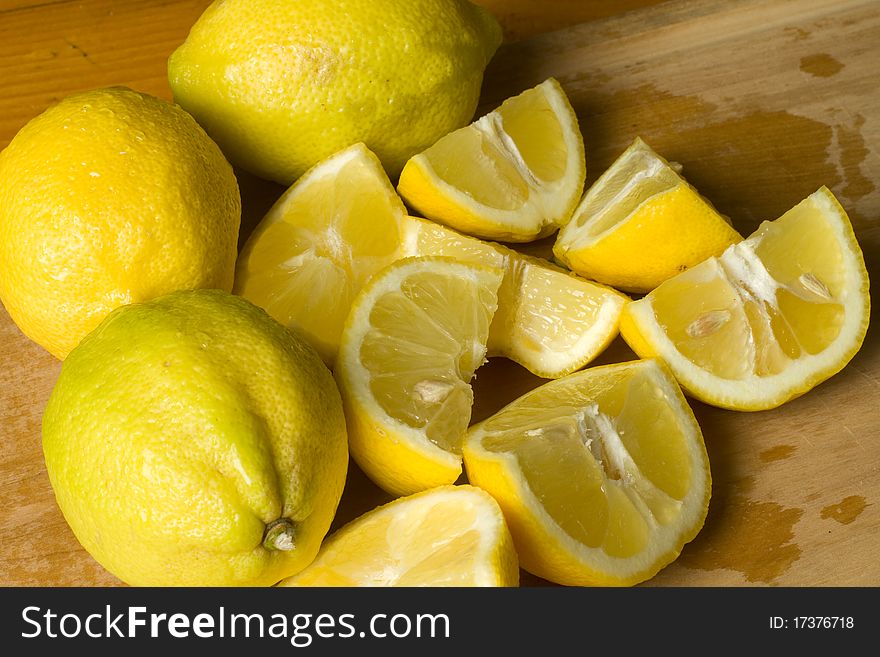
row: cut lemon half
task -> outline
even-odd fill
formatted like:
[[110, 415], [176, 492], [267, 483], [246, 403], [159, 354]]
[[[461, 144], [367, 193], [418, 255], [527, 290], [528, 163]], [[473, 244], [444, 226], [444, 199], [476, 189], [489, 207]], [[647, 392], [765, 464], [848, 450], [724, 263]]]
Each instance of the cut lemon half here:
[[477, 237], [512, 242], [527, 242], [551, 234], [568, 221], [583, 191], [585, 176], [584, 147], [576, 116], [560, 84], [552, 77], [541, 84], [503, 102], [501, 106], [468, 126], [446, 135], [426, 150], [412, 157], [405, 165], [399, 180], [398, 191], [407, 203], [424, 216]]
[[468, 236], [434, 222], [416, 217], [404, 217], [401, 231], [405, 254], [417, 255], [448, 256], [464, 261], [497, 267], [504, 271], [504, 278], [498, 294], [498, 308], [490, 327], [487, 346], [489, 356], [503, 356], [515, 361], [540, 377], [557, 378], [583, 367], [603, 351], [618, 333], [620, 315], [628, 298], [615, 290], [586, 280], [540, 259], [525, 255], [507, 247]]
[[498, 501], [507, 520], [522, 567], [534, 574], [562, 585], [630, 586], [649, 578], [676, 558], [684, 545], [695, 537], [705, 521], [711, 490], [709, 462], [699, 427], [673, 376], [657, 361], [648, 360], [591, 368], [548, 383], [528, 393], [470, 429], [462, 452], [469, 482], [486, 490]]
[[518, 560], [511, 537], [500, 509], [492, 497], [480, 489], [469, 485], [439, 487], [395, 500], [352, 521], [326, 539], [314, 561], [303, 571], [279, 583], [283, 587], [396, 587], [429, 586], [464, 587], [511, 587], [519, 584]]
[[283, 194], [260, 222], [244, 246], [237, 262], [234, 291], [262, 308], [284, 325], [300, 331], [329, 365], [335, 357], [342, 329], [354, 296], [373, 273], [399, 257], [400, 240], [399, 223], [406, 211], [376, 156], [362, 144], [356, 144], [323, 161], [308, 171]]
[[680, 175], [677, 169], [654, 151], [639, 137], [587, 191], [573, 214], [571, 221], [560, 230], [553, 248], [555, 257], [569, 268], [587, 278], [630, 292], [647, 292], [669, 278], [721, 252], [730, 245], [742, 239], [725, 218]]
[[465, 263], [449, 258], [422, 257], [401, 259], [377, 273], [355, 299], [344, 329], [335, 371], [345, 407], [351, 455], [367, 476], [387, 491], [400, 496], [456, 481], [461, 472], [461, 444], [470, 421], [473, 393], [469, 383], [476, 369], [485, 362], [487, 337], [503, 275], [500, 269]]
[[775, 407], [811, 389], [843, 368], [860, 348], [866, 334], [870, 312], [869, 281], [862, 254], [846, 212], [827, 188], [821, 188], [775, 221], [763, 223], [749, 238], [666, 282], [645, 297], [625, 306], [620, 330], [628, 344], [642, 357], [659, 357], [667, 363], [683, 387], [695, 397], [707, 403], [737, 410], [761, 410]]

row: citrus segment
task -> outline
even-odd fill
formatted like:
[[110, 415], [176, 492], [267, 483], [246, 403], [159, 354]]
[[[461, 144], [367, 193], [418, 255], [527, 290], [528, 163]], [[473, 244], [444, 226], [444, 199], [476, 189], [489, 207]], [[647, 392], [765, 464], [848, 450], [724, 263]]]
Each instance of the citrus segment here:
[[469, 382], [485, 358], [489, 326], [497, 305], [497, 292], [503, 276], [500, 270], [444, 258], [425, 257], [401, 259], [375, 275], [355, 300], [345, 326], [335, 372], [345, 405], [352, 456], [367, 475], [387, 491], [401, 495], [456, 481], [461, 471], [461, 441], [469, 423], [473, 396]]
[[870, 315], [869, 281], [863, 258], [845, 210], [824, 186], [775, 221], [763, 223], [749, 238], [666, 282], [645, 297], [626, 306], [620, 328], [626, 341], [642, 357], [656, 356], [666, 361], [684, 388], [703, 402], [739, 410], [771, 409], [807, 391], [842, 369], [858, 350], [864, 340]]
[[311, 169], [282, 195], [261, 221], [244, 246], [237, 264], [234, 291], [266, 310], [281, 323], [302, 332], [329, 365], [335, 358], [343, 325], [355, 295], [373, 273], [398, 258], [400, 246], [399, 223], [406, 211], [376, 156], [362, 144], [356, 144], [323, 161]]
[[443, 137], [432, 146], [411, 158], [404, 166], [397, 189], [407, 203], [426, 217], [478, 237], [514, 242], [526, 242], [551, 234], [568, 221], [582, 193], [585, 177], [584, 147], [576, 116], [562, 88], [555, 79], [551, 78], [541, 84], [503, 102], [501, 106], [473, 123]]
[[714, 255], [719, 255], [725, 248], [742, 239], [725, 218], [682, 177], [676, 167], [657, 154], [639, 137], [587, 191], [574, 213], [570, 222], [559, 231], [553, 253], [559, 261], [583, 276], [627, 291], [648, 292], [665, 280]]
[[693, 539], [704, 523], [711, 491], [709, 463], [699, 426], [672, 376], [658, 361], [648, 360], [591, 368], [548, 383], [528, 393], [469, 430], [462, 452], [469, 482], [486, 490], [499, 502], [507, 520], [523, 568], [550, 581], [570, 585], [632, 585], [649, 578], [677, 557], [684, 544]]
[[281, 582], [278, 586], [517, 586], [519, 579], [518, 560], [503, 516], [495, 500], [478, 487], [462, 486], [442, 486], [395, 500], [352, 521], [326, 539], [316, 559], [302, 572]]
[[593, 283], [540, 259], [527, 256], [502, 245], [483, 241], [457, 232], [437, 223], [414, 217], [405, 217], [402, 223], [404, 251], [414, 255], [433, 255], [454, 257], [464, 261], [490, 265], [504, 270], [504, 278], [498, 294], [498, 308], [491, 325], [487, 345], [489, 355], [498, 355], [510, 358], [540, 377], [556, 378], [582, 367], [598, 355], [617, 334], [619, 318], [627, 298], [613, 289]]

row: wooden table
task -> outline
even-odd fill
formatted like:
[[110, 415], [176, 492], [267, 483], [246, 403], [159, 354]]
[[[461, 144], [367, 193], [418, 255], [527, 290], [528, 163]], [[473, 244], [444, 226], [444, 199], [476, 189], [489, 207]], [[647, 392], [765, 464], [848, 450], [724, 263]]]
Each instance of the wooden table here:
[[[487, 70], [481, 112], [552, 75], [561, 81], [577, 111], [586, 144], [589, 183], [639, 134], [664, 156], [684, 164], [686, 177], [747, 235], [764, 219], [773, 219], [825, 183], [848, 209], [865, 254], [875, 290], [880, 272], [880, 91], [876, 62], [880, 60], [880, 7], [875, 0], [792, 0], [772, 3], [754, 0], [631, 1], [618, 3], [571, 0], [481, 0], [504, 24], [506, 41]], [[647, 585], [880, 585], [880, 329], [875, 315], [864, 347], [844, 371], [805, 396], [776, 410], [746, 415], [692, 403], [707, 441], [715, 481], [706, 527], [675, 561]], [[3, 0], [0, 4], [0, 149], [27, 120], [52, 102], [80, 89], [121, 83], [170, 100], [164, 62], [209, 1]], [[0, 585], [118, 585], [77, 543], [56, 507], [45, 470], [40, 443], [40, 416], [61, 364], [21, 335], [4, 310], [0, 315]], [[476, 383], [476, 420], [540, 382], [509, 362], [494, 361], [482, 369]], [[388, 499], [354, 469], [346, 489], [337, 524]], [[282, 190], [278, 187], [242, 175], [245, 235]], [[599, 359], [602, 363], [634, 357], [619, 339]], [[525, 574], [523, 584], [544, 583]]]

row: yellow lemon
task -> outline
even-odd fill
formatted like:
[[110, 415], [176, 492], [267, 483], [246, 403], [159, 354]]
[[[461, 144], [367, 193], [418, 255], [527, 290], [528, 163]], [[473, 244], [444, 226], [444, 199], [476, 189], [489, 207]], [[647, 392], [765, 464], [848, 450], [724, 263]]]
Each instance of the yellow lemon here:
[[498, 504], [484, 491], [468, 485], [438, 487], [395, 500], [352, 521], [328, 537], [315, 560], [302, 572], [281, 582], [280, 586], [370, 586], [413, 587], [517, 586], [519, 581], [518, 561], [510, 534]]
[[399, 260], [374, 275], [355, 300], [345, 326], [335, 370], [345, 408], [351, 454], [363, 471], [382, 488], [399, 496], [454, 482], [461, 473], [461, 443], [469, 422], [474, 395], [469, 383], [477, 368], [484, 363], [489, 327], [497, 305], [497, 292], [503, 277], [502, 270], [440, 257], [424, 257]]
[[701, 431], [674, 378], [658, 361], [648, 360], [591, 368], [540, 386], [503, 408], [498, 413], [470, 428], [462, 450], [469, 482], [486, 490], [499, 502], [509, 525], [521, 564], [527, 571], [559, 584], [615, 586], [632, 585], [650, 578], [678, 556], [684, 544], [693, 539], [704, 524], [711, 492], [710, 467]]
[[402, 221], [402, 238], [404, 251], [411, 255], [455, 257], [459, 260], [498, 267], [504, 271], [504, 278], [498, 292], [498, 307], [491, 324], [487, 344], [488, 355], [508, 357], [543, 378], [557, 378], [583, 367], [605, 349], [618, 333], [620, 315], [628, 298], [611, 288], [593, 283], [539, 258], [531, 257], [499, 244], [487, 242], [459, 233], [440, 224], [419, 218], [407, 216]]
[[763, 223], [749, 238], [666, 282], [645, 297], [626, 306], [621, 321], [621, 333], [629, 345], [642, 357], [659, 357], [667, 363], [684, 389], [706, 403], [738, 410], [770, 409], [806, 392], [842, 369], [857, 352], [866, 336], [870, 313], [869, 280], [862, 253], [844, 208], [824, 186], [775, 221]]
[[314, 558], [334, 516], [342, 492], [347, 468], [346, 431], [340, 397], [331, 374], [314, 350], [251, 303], [220, 290], [180, 291], [113, 311], [66, 359], [43, 417], [43, 446], [48, 473], [60, 508], [82, 546], [107, 569], [130, 585], [270, 586], [302, 569]]
[[232, 162], [260, 176], [288, 185], [319, 161], [356, 142], [365, 142], [379, 157], [391, 176], [395, 178], [408, 158], [472, 119], [481, 89], [483, 70], [501, 42], [501, 27], [488, 11], [465, 0], [328, 0], [224, 0], [210, 5], [168, 61], [169, 81], [176, 101], [193, 114], [223, 149]]
[[0, 299], [23, 333], [61, 359], [114, 308], [184, 288], [232, 288], [240, 217], [239, 189], [231, 168], [216, 145], [186, 112], [164, 101], [123, 88], [107, 88], [69, 96], [26, 124], [0, 156]]
[[331, 366], [336, 356], [343, 326], [355, 295], [375, 272], [400, 257], [400, 223], [405, 214], [405, 209], [375, 155], [362, 144], [356, 144], [335, 154], [313, 167], [285, 192], [262, 219], [245, 244], [237, 261], [234, 291], [266, 310], [280, 322], [301, 332]]
[[712, 256], [718, 255], [728, 246], [742, 239], [725, 218], [680, 175], [679, 169], [654, 152], [645, 142], [638, 138], [588, 190], [573, 214], [571, 221], [559, 231], [553, 250], [558, 261], [585, 277], [630, 292], [648, 292], [665, 280]]
[[582, 194], [586, 173], [583, 141], [576, 116], [561, 85], [553, 77], [541, 84], [503, 102], [499, 108], [467, 126], [447, 135], [408, 161], [400, 176], [398, 191], [406, 202], [424, 216], [476, 237], [511, 242], [528, 242], [551, 234], [568, 222]]

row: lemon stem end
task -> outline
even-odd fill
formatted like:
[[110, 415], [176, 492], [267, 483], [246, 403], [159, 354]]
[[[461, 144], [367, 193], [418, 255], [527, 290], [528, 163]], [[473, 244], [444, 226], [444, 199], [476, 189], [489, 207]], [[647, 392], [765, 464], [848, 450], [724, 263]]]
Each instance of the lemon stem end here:
[[264, 533], [263, 546], [267, 549], [271, 550], [290, 551], [294, 549], [295, 545], [295, 529], [294, 524], [288, 519], [284, 518], [280, 518], [267, 525]]

